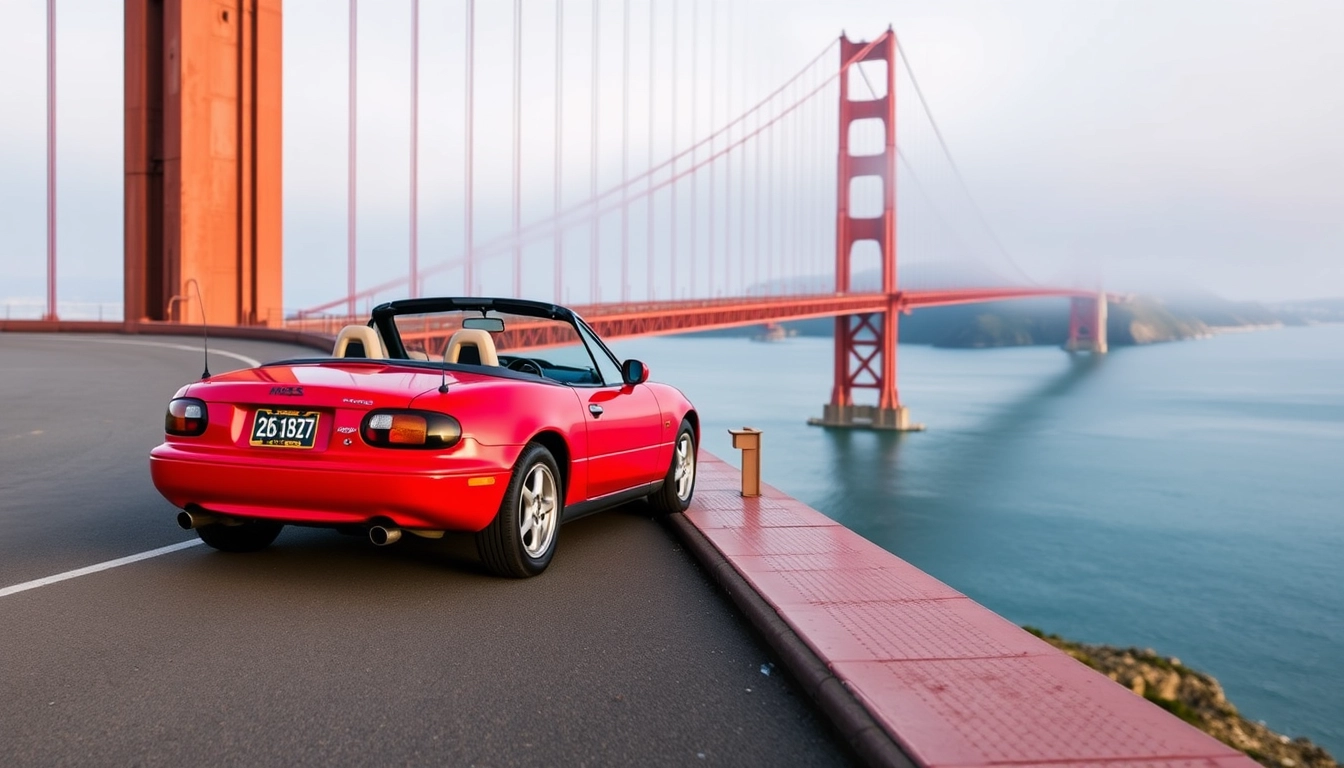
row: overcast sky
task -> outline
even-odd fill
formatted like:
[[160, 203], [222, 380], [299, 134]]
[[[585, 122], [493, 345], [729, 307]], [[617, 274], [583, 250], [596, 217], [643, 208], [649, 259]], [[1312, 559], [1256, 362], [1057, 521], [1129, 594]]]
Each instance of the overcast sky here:
[[[894, 25], [974, 199], [1006, 251], [1035, 280], [1118, 288], [1206, 288], [1232, 298], [1275, 299], [1344, 296], [1344, 3], [1328, 0], [1086, 0], [819, 2], [699, 0], [699, 35], [690, 39], [692, 0], [680, 0], [680, 144], [690, 137], [691, 55], [699, 55], [697, 136], [707, 132], [711, 102], [718, 122], [798, 69], [843, 31], [867, 39]], [[60, 0], [58, 22], [59, 263], [62, 299], [110, 303], [121, 299], [122, 8], [115, 0]], [[285, 197], [286, 305], [297, 308], [344, 294], [347, 6], [335, 0], [285, 1]], [[408, 236], [409, 0], [365, 0], [360, 9], [359, 269], [361, 286], [405, 272]], [[41, 0], [3, 0], [8, 34], [0, 68], [0, 303], [43, 297], [45, 272], [45, 3]], [[428, 265], [461, 254], [462, 0], [421, 0], [421, 262]], [[483, 240], [509, 226], [511, 2], [478, 0], [477, 227]], [[524, 220], [551, 210], [554, 91], [554, 1], [525, 0]], [[567, 0], [564, 72], [566, 202], [582, 200], [588, 189], [591, 3]], [[965, 203], [956, 202], [930, 133], [916, 127], [901, 137], [937, 202], [951, 206], [938, 226], [977, 232], [951, 236], [976, 253], [996, 251]], [[798, 167], [800, 235], [825, 245], [835, 176], [832, 146]], [[646, 163], [649, 2], [632, 0], [631, 169]], [[672, 0], [655, 2], [654, 155], [668, 155]], [[621, 79], [614, 67], [600, 77], [600, 178], [604, 186], [620, 178]], [[621, 58], [621, 2], [602, 0], [600, 55], [613, 64]], [[487, 266], [484, 289], [508, 290], [508, 259]], [[566, 251], [587, 256], [586, 230], [567, 236]], [[938, 239], [901, 244], [916, 262]], [[604, 254], [617, 247], [608, 219], [601, 232]], [[814, 124], [833, 120], [834, 106], [809, 113]], [[428, 287], [456, 293], [460, 274]], [[524, 291], [541, 293], [548, 275]]]

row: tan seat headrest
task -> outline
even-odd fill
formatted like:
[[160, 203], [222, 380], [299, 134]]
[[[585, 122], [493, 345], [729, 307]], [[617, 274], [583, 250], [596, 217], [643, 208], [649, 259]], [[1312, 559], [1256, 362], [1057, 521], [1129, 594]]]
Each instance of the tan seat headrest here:
[[[364, 325], [349, 325], [342, 328], [337, 336], [332, 355], [337, 358], [358, 357], [373, 359], [385, 359], [387, 354], [378, 333], [374, 328]], [[363, 355], [351, 354], [350, 348], [354, 344], [363, 349]]]
[[497, 351], [492, 337], [487, 331], [476, 329], [462, 329], [455, 332], [450, 339], [444, 355], [445, 363], [458, 363], [464, 347], [475, 347], [481, 365], [498, 367], [499, 363]]

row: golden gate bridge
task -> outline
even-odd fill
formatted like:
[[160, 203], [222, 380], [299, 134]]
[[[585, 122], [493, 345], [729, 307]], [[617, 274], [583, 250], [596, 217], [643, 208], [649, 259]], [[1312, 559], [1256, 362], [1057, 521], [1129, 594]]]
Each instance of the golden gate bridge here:
[[[498, 68], [482, 72], [478, 47], [499, 50], [503, 41], [478, 39], [478, 2], [462, 0], [460, 246], [421, 258], [420, 2], [412, 0], [409, 29], [408, 248], [405, 272], [371, 285], [360, 280], [357, 235], [360, 6], [349, 0], [345, 294], [296, 311], [281, 310], [282, 0], [246, 0], [235, 8], [178, 1], [128, 0], [126, 7], [126, 194], [124, 331], [149, 330], [195, 319], [193, 279], [215, 324], [330, 334], [375, 302], [407, 295], [496, 292], [571, 304], [606, 338], [674, 333], [824, 317], [835, 318], [834, 387], [818, 424], [902, 430], [911, 426], [896, 389], [899, 316], [924, 307], [1046, 297], [1069, 299], [1069, 351], [1105, 352], [1106, 295], [1096, 290], [1036, 284], [1011, 259], [970, 193], [893, 29], [861, 42], [842, 34], [765, 92], [749, 94], [750, 38], [733, 30], [730, 3], [690, 0], [555, 2], [539, 17], [512, 3], [510, 124], [483, 123], [477, 109], [483, 90], [496, 85]], [[55, 227], [55, 24], [48, 4], [48, 236], [47, 327], [59, 327]], [[508, 175], [480, 166], [478, 136], [510, 136]], [[480, 204], [482, 170], [510, 182], [506, 204]], [[524, 219], [524, 196], [535, 196], [539, 180], [551, 187], [551, 211]], [[587, 53], [588, 98], [571, 99], [574, 56]], [[479, 219], [507, 207], [510, 226], [488, 238], [479, 237]], [[620, 78], [620, 112], [613, 117], [598, 94], [605, 78]], [[565, 8], [585, 9], [590, 28], [577, 44]], [[525, 97], [524, 83], [550, 85], [549, 105]], [[588, 108], [586, 136], [571, 131], [574, 105]], [[619, 179], [598, 184], [613, 154], [619, 154]], [[550, 147], [549, 163], [528, 160], [523, 147]], [[603, 42], [615, 33], [620, 39], [619, 58]], [[587, 177], [587, 190], [574, 195], [575, 181]], [[10, 321], [6, 327], [33, 329], [35, 324]]]

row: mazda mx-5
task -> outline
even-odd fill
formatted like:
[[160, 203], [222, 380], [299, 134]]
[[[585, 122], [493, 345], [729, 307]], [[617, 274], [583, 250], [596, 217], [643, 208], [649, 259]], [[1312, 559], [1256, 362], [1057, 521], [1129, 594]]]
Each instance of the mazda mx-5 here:
[[699, 423], [696, 411], [677, 388], [648, 381], [649, 368], [637, 360], [620, 361], [579, 316], [562, 306], [522, 300], [481, 298], [432, 298], [395, 301], [375, 307], [368, 325], [347, 325], [336, 338], [331, 357], [289, 360], [207, 377], [180, 389], [167, 406], [165, 442], [150, 453], [151, 476], [159, 492], [181, 511], [177, 521], [215, 549], [250, 552], [270, 546], [285, 525], [318, 526], [365, 534], [376, 544], [388, 544], [408, 535], [437, 539], [449, 531], [473, 533], [483, 564], [499, 576], [526, 577], [542, 573], [554, 557], [561, 522], [642, 498], [657, 512], [683, 511], [691, 502], [695, 481]]

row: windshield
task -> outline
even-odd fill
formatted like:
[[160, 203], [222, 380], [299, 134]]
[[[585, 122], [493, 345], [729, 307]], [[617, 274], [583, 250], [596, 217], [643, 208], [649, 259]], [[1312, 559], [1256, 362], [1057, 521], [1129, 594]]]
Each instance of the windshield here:
[[[498, 366], [570, 384], [602, 384], [604, 379], [574, 325], [567, 321], [513, 314], [509, 312], [469, 310], [397, 315], [392, 320], [408, 356], [417, 359], [446, 362], [465, 365]], [[503, 331], [482, 330], [485, 327], [498, 327], [497, 323], [482, 323], [478, 320], [463, 326], [467, 318], [492, 318], [502, 322]]]

